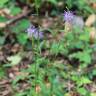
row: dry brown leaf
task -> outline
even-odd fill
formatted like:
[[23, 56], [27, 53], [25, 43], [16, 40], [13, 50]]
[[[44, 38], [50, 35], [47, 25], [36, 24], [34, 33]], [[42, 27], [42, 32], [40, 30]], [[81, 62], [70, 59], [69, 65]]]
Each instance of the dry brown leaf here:
[[9, 77], [12, 79], [16, 78], [15, 77], [13, 73], [9, 73]]
[[51, 85], [48, 81], [46, 84], [47, 89], [48, 88], [52, 87], [51, 86]]
[[27, 77], [29, 73], [21, 72], [15, 72], [15, 76], [22, 76]]
[[90, 33], [90, 43], [94, 43], [94, 42], [96, 39], [96, 28], [94, 27], [93, 27]]
[[10, 95], [10, 90], [4, 90], [6, 91], [2, 92], [2, 96], [8, 96], [9, 93]]
[[53, 27], [53, 22], [52, 18], [47, 18], [49, 19], [44, 18], [43, 20], [42, 18], [42, 23], [41, 23], [43, 28], [45, 28], [46, 29], [51, 27], [52, 25]]
[[93, 3], [93, 8], [96, 9], [96, 3]]
[[40, 86], [38, 85], [37, 84], [35, 91], [36, 89], [36, 93], [39, 93], [41, 90]]
[[16, 53], [21, 50], [22, 50], [22, 46], [16, 43], [16, 44], [13, 45], [11, 49], [12, 54], [13, 53]]
[[65, 32], [71, 31], [72, 29], [72, 25], [70, 23], [66, 22], [65, 23]]
[[4, 28], [6, 25], [6, 23], [4, 22], [0, 22], [0, 28]]
[[92, 3], [90, 4], [92, 8], [96, 9], [96, 3]]
[[94, 23], [96, 20], [96, 15], [95, 14], [91, 14], [93, 15], [90, 15], [87, 19], [85, 23], [85, 25], [89, 27], [93, 24], [94, 24]]
[[0, 86], [6, 84], [10, 83], [9, 82], [8, 80], [4, 79], [5, 80], [0, 80]]
[[10, 10], [6, 8], [2, 8], [4, 9], [0, 9], [0, 15], [5, 16], [4, 14], [7, 13], [5, 14], [10, 14]]

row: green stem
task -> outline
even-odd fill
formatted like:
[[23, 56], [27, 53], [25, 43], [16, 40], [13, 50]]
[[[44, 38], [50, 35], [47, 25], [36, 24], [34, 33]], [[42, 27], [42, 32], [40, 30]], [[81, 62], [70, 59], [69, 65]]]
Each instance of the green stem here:
[[38, 0], [35, 0], [35, 6], [37, 15], [39, 15], [38, 6]]
[[[33, 89], [36, 89], [36, 87], [37, 81], [36, 83], [37, 79], [37, 65], [35, 63], [35, 88]], [[32, 35], [32, 47], [33, 57], [35, 57], [34, 46], [34, 39]], [[35, 91], [36, 93], [36, 90]]]
[[[36, 56], [38, 57], [39, 46], [38, 48], [39, 44], [39, 39], [38, 37], [37, 46], [37, 50], [34, 50], [35, 45], [34, 47], [35, 43], [34, 45], [34, 37], [32, 35], [32, 45], [33, 57], [37, 57]], [[38, 76], [39, 71], [38, 73], [37, 63], [36, 61], [35, 66], [35, 87], [36, 89], [37, 84]], [[35, 89], [35, 93], [37, 94], [36, 91]], [[39, 34], [38, 32], [38, 36], [39, 38]], [[37, 52], [36, 53], [36, 51], [37, 51]]]

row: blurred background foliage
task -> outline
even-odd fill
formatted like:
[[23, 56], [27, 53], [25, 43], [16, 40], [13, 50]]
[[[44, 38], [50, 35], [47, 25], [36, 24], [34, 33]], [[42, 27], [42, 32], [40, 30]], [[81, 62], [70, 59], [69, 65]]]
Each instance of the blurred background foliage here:
[[[95, 38], [96, 32], [96, 23], [96, 0], [0, 0], [0, 96], [96, 96], [96, 58], [95, 60], [96, 52], [96, 36]], [[93, 21], [94, 23], [95, 24], [91, 24], [87, 23], [87, 25], [92, 25], [90, 26], [85, 26], [86, 24], [84, 26], [83, 30], [80, 30], [77, 28], [69, 32], [64, 37], [65, 28], [64, 30], [65, 23], [63, 19], [63, 17], [64, 11], [68, 11], [68, 10], [73, 12], [76, 16], [81, 16], [84, 20], [85, 23], [88, 17], [92, 19], [88, 21]], [[42, 40], [34, 40], [34, 51], [32, 51], [32, 40], [27, 35], [27, 29], [30, 25], [32, 23], [36, 28], [40, 28], [40, 30], [44, 32], [44, 39]], [[90, 40], [90, 32], [92, 30], [92, 37]], [[94, 13], [95, 14], [95, 18], [94, 20]], [[93, 17], [91, 18], [90, 15], [92, 15]], [[93, 29], [95, 30], [93, 33]], [[35, 53], [36, 55], [32, 54]]]

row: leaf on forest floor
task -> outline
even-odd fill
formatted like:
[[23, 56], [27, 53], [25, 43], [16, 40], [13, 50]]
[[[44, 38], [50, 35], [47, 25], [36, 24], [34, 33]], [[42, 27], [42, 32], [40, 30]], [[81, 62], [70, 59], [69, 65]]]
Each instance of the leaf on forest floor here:
[[6, 59], [11, 62], [10, 63], [10, 64], [7, 65], [12, 66], [19, 64], [22, 58], [21, 56], [17, 55], [13, 56], [11, 56]]
[[95, 23], [96, 19], [96, 14], [91, 14], [87, 19], [85, 22], [85, 25], [89, 27]]
[[93, 43], [95, 42], [96, 38], [96, 28], [94, 26], [91, 30], [90, 35], [90, 42]]
[[4, 22], [0, 22], [0, 28], [4, 28], [6, 25], [6, 23]]

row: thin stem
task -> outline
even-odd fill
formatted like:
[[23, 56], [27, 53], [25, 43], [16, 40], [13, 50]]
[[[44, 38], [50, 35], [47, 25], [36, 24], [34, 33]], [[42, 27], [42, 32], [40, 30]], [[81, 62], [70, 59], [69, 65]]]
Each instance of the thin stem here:
[[[36, 56], [38, 56], [39, 46], [39, 31], [38, 33], [38, 37], [37, 46], [37, 50], [36, 51], [38, 52], [35, 52], [34, 47], [34, 37], [32, 35], [32, 49], [34, 58]], [[35, 64], [35, 91], [37, 95], [36, 89], [38, 77], [38, 72], [39, 74], [37, 66], [37, 61]]]
[[38, 6], [38, 0], [35, 0], [35, 6], [37, 15], [39, 15]]
[[[37, 79], [36, 81], [37, 77], [37, 66], [35, 62], [35, 89], [34, 87], [36, 93], [36, 87], [37, 81], [36, 83]], [[35, 58], [34, 46], [34, 39], [32, 35], [32, 47], [33, 55]]]
[[40, 54], [41, 50], [40, 48], [39, 50], [39, 43], [40, 45], [39, 41], [40, 37], [39, 36], [39, 30], [38, 32], [38, 36], [37, 43], [38, 43], [37, 47]]

